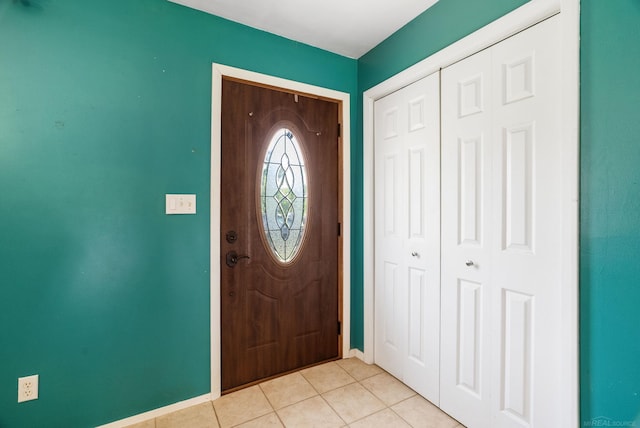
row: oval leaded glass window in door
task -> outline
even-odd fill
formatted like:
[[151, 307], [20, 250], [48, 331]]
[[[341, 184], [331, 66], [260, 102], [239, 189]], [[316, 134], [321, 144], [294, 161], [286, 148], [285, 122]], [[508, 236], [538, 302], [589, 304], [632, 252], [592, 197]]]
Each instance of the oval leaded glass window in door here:
[[302, 153], [295, 134], [288, 128], [284, 127], [277, 130], [273, 135], [266, 151], [262, 169], [260, 188], [260, 205], [263, 230], [266, 240], [276, 260], [285, 263], [291, 262], [300, 249], [304, 234], [307, 215], [307, 174]]

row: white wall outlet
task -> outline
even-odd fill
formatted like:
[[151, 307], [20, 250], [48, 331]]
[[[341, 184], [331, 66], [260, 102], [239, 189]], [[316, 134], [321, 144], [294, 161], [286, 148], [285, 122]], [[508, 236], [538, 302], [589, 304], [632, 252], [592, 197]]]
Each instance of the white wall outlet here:
[[38, 399], [38, 393], [39, 375], [31, 375], [33, 376], [22, 377], [18, 378], [18, 403], [22, 402], [27, 401]]
[[166, 214], [196, 214], [196, 194], [166, 194]]

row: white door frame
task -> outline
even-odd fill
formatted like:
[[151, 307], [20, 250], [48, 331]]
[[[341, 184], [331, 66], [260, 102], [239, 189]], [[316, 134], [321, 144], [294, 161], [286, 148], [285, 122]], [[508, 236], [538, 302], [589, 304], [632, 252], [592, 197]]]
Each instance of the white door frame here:
[[363, 93], [364, 246], [364, 360], [369, 363], [374, 362], [374, 166], [374, 102], [379, 99], [428, 75], [494, 44], [542, 20], [560, 12], [562, 35], [562, 92], [562, 164], [564, 173], [562, 181], [562, 234], [561, 238], [563, 275], [562, 305], [563, 309], [562, 337], [566, 338], [559, 353], [566, 377], [558, 380], [562, 391], [559, 396], [566, 397], [564, 421], [558, 421], [558, 426], [579, 426], [579, 365], [578, 278], [579, 148], [579, 40], [580, 0], [531, 0], [526, 4], [370, 89]]
[[350, 297], [351, 285], [350, 281], [351, 255], [350, 241], [351, 235], [351, 206], [350, 153], [351, 149], [350, 130], [350, 94], [258, 73], [214, 63], [212, 63], [212, 110], [211, 133], [211, 172], [210, 255], [210, 293], [211, 369], [211, 400], [221, 396], [221, 341], [220, 308], [220, 235], [221, 131], [222, 95], [222, 80], [224, 76], [237, 78], [265, 85], [336, 100], [342, 102], [342, 151], [341, 155], [342, 165], [342, 269], [342, 357], [350, 356]]

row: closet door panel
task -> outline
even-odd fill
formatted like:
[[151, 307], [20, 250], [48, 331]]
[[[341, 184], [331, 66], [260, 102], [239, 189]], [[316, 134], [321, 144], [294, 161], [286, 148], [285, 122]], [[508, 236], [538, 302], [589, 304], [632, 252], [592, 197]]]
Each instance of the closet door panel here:
[[558, 327], [562, 321], [562, 282], [560, 242], [562, 217], [561, 204], [562, 162], [560, 78], [559, 17], [555, 16], [492, 47], [493, 79], [500, 84], [494, 94], [493, 133], [497, 151], [493, 178], [496, 190], [493, 208], [494, 229], [499, 241], [492, 251], [492, 285], [496, 291], [493, 305], [498, 316], [494, 319], [495, 347], [501, 352], [495, 364], [493, 408], [494, 427], [553, 427], [561, 418], [563, 397], [558, 396], [556, 380], [564, 376], [556, 352], [562, 342]]
[[375, 201], [375, 330], [375, 362], [437, 405], [439, 398], [440, 275], [440, 218], [439, 75], [434, 74], [375, 102], [375, 184], [377, 191]]
[[558, 18], [554, 17], [447, 68], [442, 71], [442, 314], [441, 407], [464, 424], [473, 427], [514, 427], [553, 426], [560, 420], [562, 401], [553, 380], [562, 377], [558, 359], [553, 357], [562, 340], [556, 327], [561, 321], [560, 225], [563, 216], [560, 208], [561, 162], [559, 78]]
[[493, 193], [491, 178], [493, 155], [491, 136], [491, 102], [492, 96], [491, 57], [489, 51], [483, 51], [444, 70], [442, 74], [442, 268], [441, 293], [442, 297], [441, 316], [441, 408], [462, 422], [486, 426], [490, 419], [490, 362], [493, 356], [490, 342], [491, 314], [488, 310], [491, 297], [491, 247], [495, 238], [491, 230], [491, 208]]

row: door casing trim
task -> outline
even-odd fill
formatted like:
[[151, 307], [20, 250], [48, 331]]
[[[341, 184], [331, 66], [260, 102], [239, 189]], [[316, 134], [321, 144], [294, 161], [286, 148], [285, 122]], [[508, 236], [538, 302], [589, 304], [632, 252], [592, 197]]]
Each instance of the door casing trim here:
[[340, 168], [341, 172], [342, 199], [339, 204], [342, 208], [342, 249], [341, 272], [342, 294], [339, 298], [342, 303], [342, 357], [350, 356], [350, 300], [351, 282], [351, 198], [350, 161], [351, 145], [350, 114], [350, 94], [321, 87], [254, 72], [219, 64], [212, 63], [212, 105], [211, 140], [210, 249], [210, 315], [211, 349], [210, 353], [211, 367], [211, 400], [221, 397], [221, 343], [220, 306], [220, 211], [221, 129], [222, 97], [222, 78], [227, 77], [240, 79], [275, 88], [314, 95], [340, 102], [342, 148]]
[[562, 213], [563, 219], [561, 240], [563, 263], [562, 282], [565, 286], [562, 291], [563, 322], [562, 333], [566, 339], [559, 353], [567, 377], [558, 380], [561, 396], [566, 397], [563, 407], [567, 410], [558, 426], [579, 426], [579, 314], [578, 283], [579, 259], [578, 247], [579, 241], [579, 62], [580, 0], [531, 0], [526, 4], [364, 92], [363, 101], [364, 246], [364, 360], [368, 363], [374, 363], [374, 260], [374, 102], [379, 99], [496, 43], [549, 17], [560, 13], [562, 38], [559, 42], [562, 46], [562, 136], [564, 144], [562, 148], [562, 166], [564, 172], [562, 182]]

